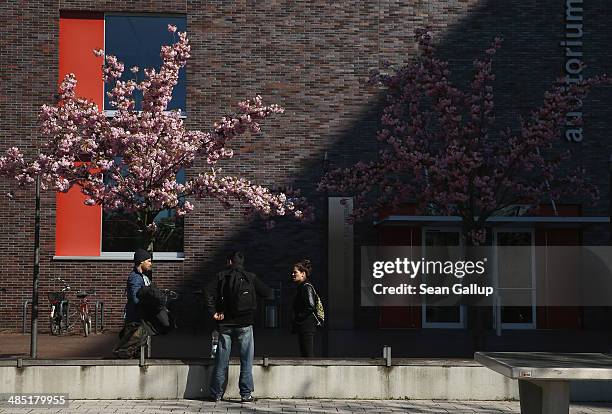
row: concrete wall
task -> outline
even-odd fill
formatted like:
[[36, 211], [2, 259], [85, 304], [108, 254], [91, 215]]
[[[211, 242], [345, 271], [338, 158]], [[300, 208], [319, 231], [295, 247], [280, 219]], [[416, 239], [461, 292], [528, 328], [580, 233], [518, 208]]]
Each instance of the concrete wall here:
[[[286, 361], [270, 361], [269, 365], [258, 364], [254, 366], [255, 395], [261, 398], [429, 399], [494, 400], [518, 399], [517, 383], [471, 361], [461, 361], [451, 366], [447, 361], [439, 361], [433, 366], [432, 361], [414, 362], [387, 367], [373, 361], [362, 360], [358, 361], [342, 361], [340, 365], [332, 365], [330, 361], [292, 364]], [[105, 365], [68, 365], [64, 362], [36, 362], [50, 365], [31, 365], [18, 368], [15, 363], [3, 362], [0, 366], [0, 393], [68, 393], [70, 399], [152, 399], [201, 398], [207, 396], [208, 385], [212, 367], [209, 362], [204, 363], [156, 360], [143, 367], [138, 366], [136, 362], [110, 361]], [[612, 382], [584, 383], [573, 386], [572, 398], [576, 401], [604, 401], [612, 396]], [[230, 367], [226, 397], [238, 398], [238, 382], [239, 366], [234, 361]]]

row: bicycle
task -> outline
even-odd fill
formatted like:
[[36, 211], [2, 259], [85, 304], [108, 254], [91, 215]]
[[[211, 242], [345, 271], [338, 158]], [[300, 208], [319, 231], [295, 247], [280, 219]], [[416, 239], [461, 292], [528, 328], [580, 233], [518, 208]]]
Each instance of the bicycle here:
[[55, 279], [63, 284], [62, 289], [58, 292], [48, 292], [48, 298], [51, 304], [50, 323], [50, 331], [52, 335], [59, 335], [71, 329], [74, 325], [69, 323], [71, 317], [78, 316], [85, 337], [87, 337], [91, 331], [92, 324], [91, 319], [88, 299], [86, 298], [90, 295], [95, 295], [95, 290], [85, 291], [77, 291], [76, 296], [79, 300], [77, 310], [70, 313], [70, 301], [66, 299], [66, 294], [71, 290], [71, 286], [65, 281], [59, 277]]
[[177, 327], [176, 323], [175, 304], [178, 299], [179, 295], [178, 293], [172, 290], [168, 289], [161, 289], [165, 297], [165, 301], [164, 305], [169, 313], [169, 320], [172, 329], [176, 329]]
[[170, 289], [161, 289], [161, 290], [164, 294], [166, 298], [166, 301], [170, 300], [174, 300], [178, 299], [179, 294], [176, 292]]

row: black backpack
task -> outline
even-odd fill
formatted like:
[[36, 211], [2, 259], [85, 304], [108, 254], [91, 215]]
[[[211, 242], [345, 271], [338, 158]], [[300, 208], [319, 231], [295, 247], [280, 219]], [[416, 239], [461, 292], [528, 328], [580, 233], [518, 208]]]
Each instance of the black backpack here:
[[246, 313], [255, 310], [257, 305], [255, 288], [253, 281], [253, 275], [237, 269], [233, 269], [230, 273], [225, 275], [221, 282], [222, 301], [225, 309], [229, 314], [234, 315]]

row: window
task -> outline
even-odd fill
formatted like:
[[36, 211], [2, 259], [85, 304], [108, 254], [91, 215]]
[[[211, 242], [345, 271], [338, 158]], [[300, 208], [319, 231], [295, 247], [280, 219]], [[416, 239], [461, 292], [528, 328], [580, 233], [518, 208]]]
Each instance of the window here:
[[[162, 62], [160, 55], [161, 46], [174, 43], [174, 35], [167, 30], [168, 24], [176, 25], [178, 32], [186, 31], [186, 16], [105, 14], [105, 28], [104, 49], [106, 54], [114, 55], [125, 64], [125, 70], [121, 79], [124, 80], [135, 79], [129, 69], [135, 66], [140, 68], [137, 79], [142, 80], [144, 76], [143, 69], [148, 68], [158, 69]], [[181, 109], [182, 113], [186, 111], [186, 84], [185, 67], [179, 71], [179, 80], [173, 91], [173, 97], [168, 106], [168, 110]], [[113, 110], [106, 93], [113, 86], [105, 83], [104, 110]], [[136, 109], [140, 109], [142, 95], [140, 91], [135, 91]]]
[[[161, 45], [174, 43], [174, 35], [167, 30], [168, 23], [177, 26], [178, 31], [186, 31], [186, 16], [174, 15], [62, 12], [60, 16], [59, 51], [59, 83], [67, 73], [75, 73], [78, 81], [76, 91], [77, 95], [88, 99], [112, 115], [112, 109], [105, 94], [109, 87], [103, 83], [100, 68], [100, 59], [92, 54], [93, 49], [105, 49], [106, 53], [114, 55], [125, 64], [123, 79], [133, 78], [130, 68], [137, 65], [140, 69], [137, 80], [143, 80], [143, 69], [151, 67], [158, 69], [161, 63], [160, 52]], [[83, 205], [84, 197], [75, 186], [67, 193], [58, 193], [56, 199], [56, 257], [79, 257], [130, 258], [134, 249], [141, 246], [140, 235], [131, 225], [133, 217], [122, 212], [103, 212], [101, 207]], [[156, 221], [161, 228], [161, 240], [155, 246], [155, 250], [163, 253], [156, 257], [166, 259], [182, 257], [184, 220], [172, 211], [165, 211], [158, 214]], [[182, 69], [168, 109], [179, 109], [186, 114], [186, 70]], [[142, 98], [135, 94], [138, 109]]]
[[[102, 252], [108, 253], [117, 252], [127, 252], [135, 250], [136, 247], [144, 247], [145, 243], [141, 233], [136, 225], [137, 221], [136, 214], [122, 211], [104, 209], [102, 213]], [[154, 245], [154, 252], [182, 252], [184, 245], [184, 217], [177, 216], [174, 209], [160, 211], [154, 220], [158, 227], [157, 236]], [[182, 169], [177, 175], [177, 180], [183, 184], [185, 181], [185, 173]]]
[[[505, 229], [494, 229], [494, 238], [495, 260], [494, 268], [496, 289], [498, 293], [497, 304], [494, 308], [494, 317], [497, 323], [501, 323], [502, 329], [531, 329], [536, 327], [536, 304], [534, 230], [529, 228], [521, 229], [517, 228]], [[504, 306], [504, 303], [517, 304], [526, 304], [522, 306]]]

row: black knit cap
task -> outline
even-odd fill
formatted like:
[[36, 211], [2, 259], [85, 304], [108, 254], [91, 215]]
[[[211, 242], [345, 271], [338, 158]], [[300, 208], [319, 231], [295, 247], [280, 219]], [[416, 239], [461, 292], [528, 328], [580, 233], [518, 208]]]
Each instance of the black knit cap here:
[[134, 256], [134, 261], [135, 265], [138, 265], [143, 262], [149, 259], [152, 259], [151, 253], [148, 251], [144, 249], [140, 248], [135, 251]]
[[233, 252], [227, 256], [227, 260], [231, 260], [234, 265], [238, 265], [241, 266], [244, 264], [244, 254], [239, 251], [235, 251]]

